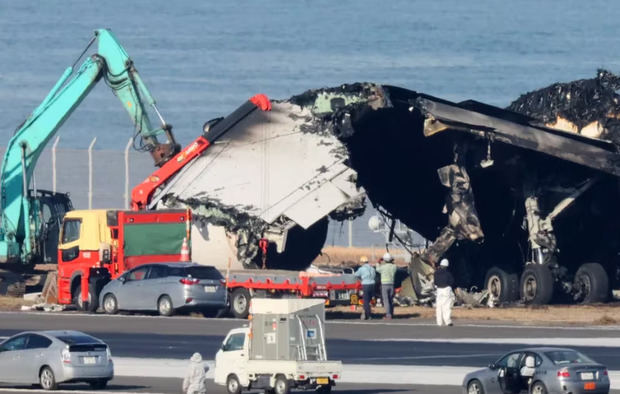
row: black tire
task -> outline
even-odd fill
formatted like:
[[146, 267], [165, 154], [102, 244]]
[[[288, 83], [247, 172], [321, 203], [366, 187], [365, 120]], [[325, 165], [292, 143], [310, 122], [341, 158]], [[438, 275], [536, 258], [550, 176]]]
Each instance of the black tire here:
[[533, 304], [540, 305], [550, 303], [554, 292], [554, 281], [552, 272], [547, 265], [535, 264], [528, 264], [521, 275], [520, 288], [520, 292], [521, 300], [526, 304]]
[[45, 366], [40, 370], [39, 377], [39, 384], [43, 390], [56, 390], [58, 387], [54, 374], [50, 367]]
[[477, 379], [473, 379], [468, 383], [467, 388], [467, 393], [470, 394], [484, 394], [485, 392], [481, 382]]
[[606, 271], [600, 263], [585, 263], [579, 267], [574, 279], [575, 300], [584, 304], [603, 302], [607, 301], [609, 294], [609, 278]]
[[94, 285], [89, 285], [88, 304], [86, 307], [83, 305], [81, 295], [81, 287], [79, 284], [74, 293], [73, 299], [72, 301], [75, 307], [79, 310], [85, 311], [93, 313], [98, 309], [98, 297], [94, 289]]
[[163, 295], [159, 297], [157, 304], [157, 309], [159, 314], [163, 316], [172, 316], [174, 312], [174, 307], [171, 298], [167, 295]]
[[331, 393], [332, 389], [332, 386], [330, 385], [322, 385], [316, 388], [316, 392], [320, 394], [327, 394]]
[[497, 266], [493, 266], [487, 271], [485, 279], [485, 289], [487, 289], [499, 303], [505, 303], [517, 301], [519, 298], [519, 278], [517, 274]]
[[114, 314], [118, 313], [118, 303], [116, 297], [111, 293], [107, 293], [103, 298], [103, 304], [102, 306], [105, 313], [110, 314]]
[[237, 318], [246, 319], [249, 314], [250, 302], [251, 298], [250, 294], [248, 290], [244, 288], [236, 288], [232, 293], [230, 299], [230, 309], [232, 314]]
[[232, 374], [227, 377], [226, 388], [228, 393], [231, 394], [240, 394], [242, 390], [239, 380], [237, 376], [233, 374]]
[[105, 389], [108, 383], [108, 380], [106, 379], [100, 379], [93, 381], [89, 382], [90, 387], [95, 390], [100, 390]]
[[530, 394], [547, 394], [548, 392], [545, 385], [541, 381], [537, 381], [532, 385], [530, 390]]
[[276, 378], [274, 385], [274, 390], [275, 394], [289, 394], [290, 392], [290, 383], [288, 379], [282, 375], [277, 375]]

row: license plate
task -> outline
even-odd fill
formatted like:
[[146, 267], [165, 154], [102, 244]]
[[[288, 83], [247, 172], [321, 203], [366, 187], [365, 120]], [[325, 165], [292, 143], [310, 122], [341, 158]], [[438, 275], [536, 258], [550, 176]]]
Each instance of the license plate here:
[[338, 299], [341, 300], [346, 300], [350, 298], [348, 292], [342, 292], [338, 294]]
[[317, 384], [329, 384], [329, 378], [317, 378], [316, 380]]
[[204, 291], [207, 293], [212, 293], [216, 292], [216, 286], [204, 286]]
[[581, 379], [584, 380], [593, 380], [594, 378], [594, 374], [591, 372], [582, 372], [581, 375]]
[[96, 357], [82, 357], [82, 360], [83, 364], [96, 364]]
[[595, 390], [596, 388], [596, 383], [592, 382], [589, 382], [584, 384], [584, 390]]

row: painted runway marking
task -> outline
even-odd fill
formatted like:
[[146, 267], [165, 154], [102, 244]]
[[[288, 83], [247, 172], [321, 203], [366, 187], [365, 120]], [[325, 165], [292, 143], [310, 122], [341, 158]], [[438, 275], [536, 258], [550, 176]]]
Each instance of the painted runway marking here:
[[417, 356], [406, 356], [384, 357], [376, 357], [354, 358], [348, 359], [355, 362], [364, 361], [370, 361], [393, 360], [410, 360], [433, 359], [440, 359], [463, 358], [488, 357], [496, 357], [501, 355], [503, 353], [485, 353], [485, 354], [449, 355], [439, 355]]
[[566, 346], [611, 347], [613, 348], [620, 347], [620, 337], [607, 337], [587, 338], [589, 337], [575, 338], [562, 337], [546, 338], [540, 338], [448, 338], [383, 338], [373, 339], [373, 341], [382, 342], [409, 342], [432, 343], [476, 344], [510, 344], [525, 345], [548, 346]]

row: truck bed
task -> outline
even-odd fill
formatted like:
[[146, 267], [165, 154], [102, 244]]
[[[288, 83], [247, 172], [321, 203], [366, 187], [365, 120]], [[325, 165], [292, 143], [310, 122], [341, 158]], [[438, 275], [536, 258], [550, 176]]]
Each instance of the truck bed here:
[[307, 361], [285, 360], [249, 360], [247, 366], [248, 373], [253, 374], [273, 374], [278, 373], [295, 376], [303, 375], [307, 377], [330, 377], [334, 375], [340, 376], [342, 372], [342, 361]]

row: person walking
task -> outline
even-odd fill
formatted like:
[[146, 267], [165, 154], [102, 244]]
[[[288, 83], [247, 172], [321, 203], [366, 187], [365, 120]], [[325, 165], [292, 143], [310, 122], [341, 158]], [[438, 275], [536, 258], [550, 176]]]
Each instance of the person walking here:
[[453, 305], [455, 298], [452, 288], [455, 279], [448, 269], [449, 265], [448, 259], [441, 259], [440, 265], [434, 273], [434, 282], [436, 289], [436, 320], [438, 326], [452, 326], [451, 314]]
[[397, 269], [395, 265], [391, 254], [386, 252], [383, 256], [379, 264], [376, 268], [376, 272], [380, 273], [381, 281], [381, 289], [382, 301], [386, 312], [384, 319], [390, 320], [393, 316], [393, 314], [394, 281]]
[[183, 393], [190, 394], [206, 394], [207, 391], [206, 386], [206, 373], [209, 368], [204, 365], [201, 353], [195, 352], [190, 359], [189, 368], [183, 381]]
[[361, 266], [356, 270], [355, 275], [360, 278], [363, 292], [363, 312], [361, 316], [362, 321], [371, 319], [371, 301], [374, 296], [375, 290], [375, 282], [376, 272], [375, 268], [371, 266], [367, 257], [363, 255], [360, 259]]

